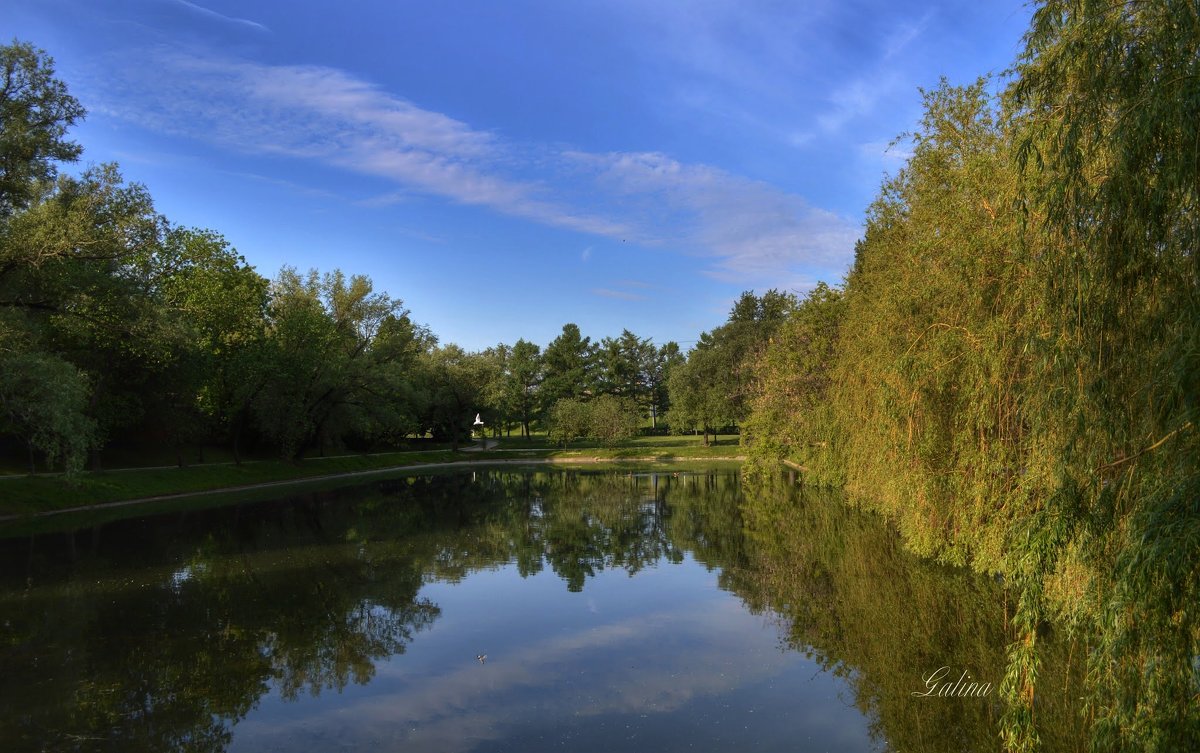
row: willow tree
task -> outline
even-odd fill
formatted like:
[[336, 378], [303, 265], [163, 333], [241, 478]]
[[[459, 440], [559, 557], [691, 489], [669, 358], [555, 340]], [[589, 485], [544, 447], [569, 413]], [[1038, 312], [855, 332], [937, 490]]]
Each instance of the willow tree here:
[[887, 182], [868, 214], [867, 228], [846, 285], [837, 359], [831, 375], [834, 419], [844, 430], [843, 448], [847, 488], [895, 519], [909, 544], [921, 553], [986, 569], [999, 569], [1008, 522], [1023, 513], [1019, 450], [1023, 429], [1016, 393], [1026, 367], [1022, 335], [1031, 325], [1020, 282], [1029, 273], [1019, 240], [1020, 222], [1012, 208], [1017, 179], [1007, 156], [1007, 135], [984, 79], [966, 87], [942, 86], [924, 93], [925, 113], [919, 130], [910, 136], [912, 156], [903, 170]]
[[831, 415], [829, 400], [832, 370], [838, 354], [837, 343], [844, 309], [842, 291], [821, 282], [802, 300], [754, 364], [751, 386], [751, 410], [742, 430], [742, 443], [749, 446], [754, 459], [788, 459], [804, 466], [806, 483], [842, 485], [845, 470], [836, 455], [834, 434], [838, 432]]
[[[1098, 747], [1106, 749], [1179, 750], [1200, 748], [1200, 710], [1196, 658], [1200, 653], [1200, 441], [1196, 428], [1200, 403], [1200, 57], [1200, 7], [1192, 0], [1159, 0], [1123, 3], [1049, 0], [1036, 9], [1011, 93], [1022, 134], [1019, 156], [1030, 182], [1024, 200], [1045, 252], [1038, 257], [1047, 335], [1033, 343], [1037, 361], [1027, 393], [1026, 412], [1039, 417], [1030, 444], [1031, 471], [1054, 481], [1054, 490], [1018, 542], [1012, 558], [1033, 589], [1020, 624], [1032, 644], [1041, 614], [1055, 605], [1070, 618], [1100, 613], [1101, 639], [1092, 657]], [[1018, 731], [1011, 742], [1028, 747], [1033, 741]]]

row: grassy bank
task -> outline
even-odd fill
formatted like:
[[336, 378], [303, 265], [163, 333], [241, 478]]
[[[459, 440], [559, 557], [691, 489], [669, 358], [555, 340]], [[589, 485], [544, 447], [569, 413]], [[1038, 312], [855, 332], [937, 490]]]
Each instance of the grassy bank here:
[[610, 449], [584, 445], [553, 449], [547, 446], [516, 446], [504, 440], [487, 452], [418, 451], [305, 459], [299, 462], [259, 461], [236, 464], [216, 463], [177, 467], [115, 469], [96, 473], [84, 473], [71, 480], [53, 474], [0, 479], [0, 516], [22, 516], [134, 500], [154, 500], [165, 496], [225, 490], [253, 489], [264, 485], [303, 480], [319, 480], [408, 467], [486, 461], [550, 460], [564, 463], [603, 460], [618, 462], [646, 462], [726, 458], [738, 455], [737, 437], [706, 447], [688, 437], [646, 437]]

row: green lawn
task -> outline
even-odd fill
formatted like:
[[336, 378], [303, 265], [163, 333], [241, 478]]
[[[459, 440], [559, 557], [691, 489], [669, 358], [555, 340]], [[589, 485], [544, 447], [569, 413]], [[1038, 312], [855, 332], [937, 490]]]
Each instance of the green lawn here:
[[[662, 436], [641, 436], [619, 444], [620, 448], [637, 447], [670, 448], [703, 447], [701, 435], [664, 435]], [[512, 437], [500, 437], [500, 447], [517, 448], [529, 448], [560, 449], [559, 444], [551, 442], [544, 432], [533, 432], [531, 437], [525, 440], [515, 432]], [[739, 435], [721, 435], [712, 444], [717, 447], [735, 448], [739, 446]], [[568, 449], [593, 448], [602, 447], [593, 440], [578, 440], [568, 445]]]

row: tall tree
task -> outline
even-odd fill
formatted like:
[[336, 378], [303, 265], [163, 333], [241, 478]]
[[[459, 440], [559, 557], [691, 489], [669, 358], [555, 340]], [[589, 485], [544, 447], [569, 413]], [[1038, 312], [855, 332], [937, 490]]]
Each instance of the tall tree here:
[[640, 338], [625, 328], [618, 338], [604, 337], [595, 351], [595, 383], [597, 393], [629, 398], [639, 404], [648, 402], [647, 376], [646, 372], [655, 351], [649, 339]]
[[730, 379], [731, 366], [727, 359], [732, 351], [721, 347], [710, 333], [702, 333], [697, 345], [688, 353], [687, 360], [672, 370], [668, 383], [671, 405], [667, 418], [672, 431], [676, 433], [693, 432], [702, 434], [705, 446], [709, 445], [709, 435], [737, 422], [736, 404], [733, 398], [733, 385]]
[[56, 162], [75, 161], [83, 151], [79, 145], [66, 139], [67, 130], [85, 115], [85, 111], [81, 104], [67, 92], [66, 84], [56, 78], [53, 60], [40, 49], [20, 41], [0, 46], [0, 220], [27, 207], [56, 175]]
[[81, 469], [94, 439], [94, 422], [86, 414], [89, 384], [77, 368], [53, 354], [41, 353], [21, 353], [0, 358], [0, 434], [9, 434], [22, 438], [29, 450], [30, 473], [36, 472], [36, 454], [40, 453], [52, 467], [61, 463], [70, 475]]
[[[1024, 410], [1039, 417], [1031, 438], [1040, 449], [1029, 471], [1054, 483], [1043, 514], [1030, 523], [1024, 562], [1037, 563], [1025, 573], [1035, 597], [1050, 573], [1079, 570], [1089, 573], [1089, 598], [1073, 598], [1072, 605], [1103, 604], [1105, 632], [1091, 659], [1099, 693], [1096, 749], [1182, 750], [1200, 748], [1200, 714], [1196, 702], [1196, 658], [1200, 651], [1200, 512], [1200, 400], [1200, 120], [1200, 7], [1190, 0], [1146, 0], [1123, 2], [1045, 0], [1035, 10], [1011, 93], [1022, 135], [1018, 155], [1028, 180], [1023, 198], [1032, 225], [1043, 231], [1037, 262], [1044, 327], [1053, 334], [1030, 343], [1040, 362]], [[1029, 597], [1022, 615], [1026, 642], [1035, 646], [1043, 599]], [[1031, 680], [1013, 685], [1030, 697]]]
[[832, 371], [836, 361], [839, 331], [844, 313], [843, 292], [822, 282], [803, 299], [755, 364], [750, 414], [743, 427], [743, 442], [752, 446], [756, 456], [793, 460], [805, 467], [805, 481], [839, 485], [844, 479], [838, 471], [838, 459], [833, 454], [835, 424], [831, 416], [829, 391], [832, 384]]
[[721, 427], [742, 422], [748, 415], [754, 364], [769, 341], [796, 305], [795, 296], [770, 289], [760, 298], [750, 291], [744, 292], [732, 308], [726, 323], [710, 332], [702, 333], [697, 345], [689, 352], [686, 365], [677, 370], [669, 384], [669, 397], [672, 407], [671, 423], [673, 431], [681, 429], [703, 431], [706, 442], [708, 433]]
[[260, 427], [272, 439], [284, 457], [295, 458], [307, 447], [315, 445], [320, 449], [340, 442], [347, 434], [363, 429], [385, 390], [387, 353], [377, 354], [373, 346], [379, 334], [388, 330], [391, 322], [408, 315], [401, 302], [381, 293], [375, 293], [368, 277], [357, 275], [347, 278], [340, 270], [321, 276], [314, 270], [303, 277], [286, 266], [273, 284], [266, 349], [268, 382], [258, 397], [256, 409]]
[[456, 344], [435, 348], [425, 357], [426, 378], [431, 397], [427, 422], [433, 436], [437, 439], [450, 441], [455, 452], [470, 435], [473, 416], [479, 412], [484, 400], [484, 388], [488, 381], [489, 373], [493, 366], [485, 356], [466, 352]]
[[516, 421], [517, 411], [514, 394], [510, 389], [510, 363], [512, 355], [512, 347], [504, 343], [500, 343], [484, 350], [479, 356], [486, 362], [487, 366], [483, 373], [484, 383], [481, 387], [481, 413], [485, 422], [484, 431], [491, 430], [494, 436], [498, 436], [509, 430]]
[[605, 394], [598, 397], [586, 404], [588, 433], [605, 446], [611, 446], [637, 436], [640, 422], [640, 409], [632, 398]]
[[251, 401], [263, 386], [264, 375], [255, 352], [263, 346], [269, 282], [255, 271], [221, 236], [211, 231], [169, 227], [155, 253], [142, 261], [142, 275], [159, 311], [159, 332], [169, 350], [163, 375], [159, 376], [157, 423], [180, 444], [189, 439], [199, 440], [220, 436], [230, 439], [238, 459], [238, 442]]
[[401, 312], [384, 320], [371, 344], [369, 355], [374, 363], [370, 388], [369, 410], [359, 432], [368, 443], [394, 448], [410, 435], [422, 435], [428, 428], [423, 419], [429, 413], [432, 397], [424, 364], [426, 357], [436, 347], [437, 339], [425, 326], [414, 323], [407, 313]]
[[[0, 222], [0, 341], [7, 340], [15, 351], [44, 351], [56, 354], [88, 375], [88, 415], [95, 423], [97, 444], [139, 421], [163, 350], [151, 346], [156, 314], [137, 271], [136, 261], [153, 253], [160, 241], [161, 223], [143, 186], [125, 184], [115, 166], [88, 169], [79, 177], [63, 176], [33, 204]], [[99, 453], [93, 456], [93, 465], [99, 464]]]
[[530, 435], [530, 425], [537, 413], [538, 401], [538, 393], [543, 377], [543, 363], [539, 346], [520, 338], [512, 348], [508, 363], [507, 388], [509, 399], [521, 424], [523, 435], [527, 439]]
[[677, 343], [673, 341], [669, 341], [654, 352], [645, 368], [649, 398], [649, 407], [653, 428], [657, 429], [659, 418], [666, 415], [670, 407], [669, 391], [668, 387], [672, 371], [686, 360]]
[[578, 326], [571, 322], [563, 326], [561, 334], [546, 347], [542, 357], [543, 377], [539, 397], [546, 411], [560, 399], [590, 396], [593, 392], [594, 370], [594, 350], [589, 337], [582, 337]]
[[573, 398], [563, 398], [556, 402], [548, 411], [547, 420], [548, 438], [552, 441], [560, 443], [563, 448], [576, 439], [587, 436], [590, 430], [590, 413], [588, 404], [581, 399]]

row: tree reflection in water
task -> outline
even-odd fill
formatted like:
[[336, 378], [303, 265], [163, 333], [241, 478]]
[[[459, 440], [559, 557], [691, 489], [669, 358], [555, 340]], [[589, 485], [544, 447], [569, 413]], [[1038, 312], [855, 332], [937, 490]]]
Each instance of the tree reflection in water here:
[[[831, 498], [802, 498], [784, 476], [759, 480], [744, 489], [736, 470], [680, 474], [570, 471], [455, 474], [405, 478], [269, 502], [149, 517], [66, 532], [0, 540], [0, 697], [0, 740], [5, 750], [221, 751], [230, 744], [235, 726], [271, 691], [291, 700], [370, 682], [380, 662], [398, 655], [441, 616], [439, 606], [420, 595], [425, 583], [457, 583], [475, 571], [512, 563], [524, 578], [550, 568], [573, 593], [601, 570], [635, 572], [692, 555], [752, 611], [773, 616], [786, 647], [803, 652], [848, 679], [877, 739], [897, 750], [996, 750], [999, 693], [968, 701], [913, 697], [924, 674], [946, 664], [997, 684], [1004, 669], [1006, 594], [993, 582], [920, 561], [904, 553], [887, 527]], [[1069, 749], [1077, 732], [1065, 646], [1059, 661], [1047, 663], [1047, 676], [1058, 673], [1067, 692], [1043, 702], [1044, 737], [1056, 749]]]

